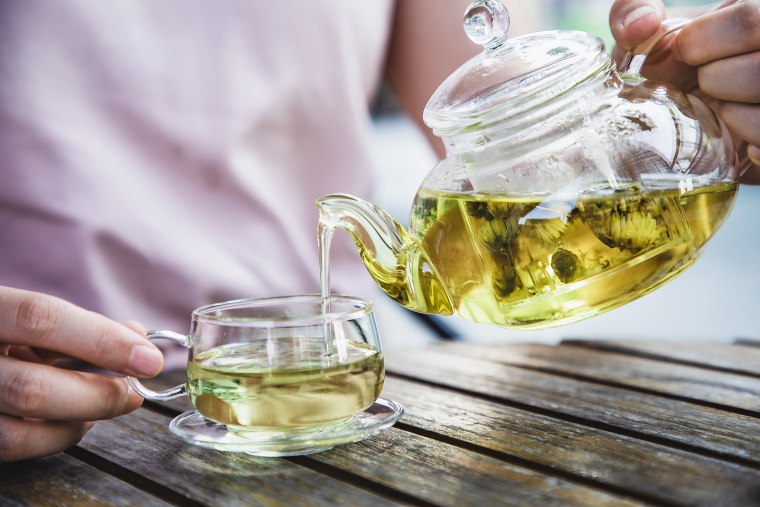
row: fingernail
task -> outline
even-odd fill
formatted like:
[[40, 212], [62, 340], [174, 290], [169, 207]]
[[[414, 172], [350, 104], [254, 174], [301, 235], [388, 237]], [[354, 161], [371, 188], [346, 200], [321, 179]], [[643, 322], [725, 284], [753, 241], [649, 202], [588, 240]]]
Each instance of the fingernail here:
[[652, 14], [658, 14], [655, 8], [649, 5], [645, 5], [635, 9], [631, 12], [625, 17], [623, 22], [623, 26], [628, 26], [635, 21], [647, 15]]
[[150, 377], [159, 373], [163, 365], [163, 358], [160, 352], [155, 348], [144, 345], [135, 345], [132, 349], [131, 355], [129, 361], [129, 367], [133, 374], [137, 376], [145, 376]]

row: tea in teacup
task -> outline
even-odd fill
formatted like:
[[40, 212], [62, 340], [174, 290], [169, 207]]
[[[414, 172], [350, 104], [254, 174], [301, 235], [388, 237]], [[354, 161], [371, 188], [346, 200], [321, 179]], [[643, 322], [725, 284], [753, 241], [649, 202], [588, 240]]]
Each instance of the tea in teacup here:
[[[283, 431], [313, 428], [317, 425], [338, 423], [371, 406], [380, 394], [384, 380], [384, 362], [382, 352], [367, 343], [348, 341], [342, 353], [324, 355], [324, 339], [318, 337], [306, 338], [280, 338], [273, 342], [261, 340], [250, 343], [238, 343], [219, 346], [194, 356], [188, 366], [188, 394], [196, 409], [207, 418], [238, 429], [254, 429], [266, 431]], [[270, 364], [274, 356], [276, 365]]]

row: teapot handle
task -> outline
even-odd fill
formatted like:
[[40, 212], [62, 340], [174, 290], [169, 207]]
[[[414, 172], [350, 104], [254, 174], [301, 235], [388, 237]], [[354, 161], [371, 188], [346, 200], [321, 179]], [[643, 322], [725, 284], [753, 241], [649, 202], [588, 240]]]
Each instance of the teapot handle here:
[[679, 31], [692, 20], [684, 18], [673, 18], [663, 21], [660, 27], [656, 33], [646, 41], [628, 51], [619, 67], [621, 69], [620, 74], [624, 81], [636, 83], [645, 79], [639, 74], [649, 54], [656, 45], [664, 36]]

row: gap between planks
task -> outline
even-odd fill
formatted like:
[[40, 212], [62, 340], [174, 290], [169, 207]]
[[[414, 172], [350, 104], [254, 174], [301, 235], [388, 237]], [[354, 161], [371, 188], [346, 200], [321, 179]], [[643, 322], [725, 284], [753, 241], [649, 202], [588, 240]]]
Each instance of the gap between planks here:
[[623, 389], [649, 395], [683, 402], [723, 411], [755, 418], [760, 418], [760, 412], [692, 397], [670, 393], [663, 392], [644, 387], [631, 385], [576, 373], [567, 372], [548, 367], [535, 366], [496, 360], [498, 364], [525, 370], [538, 372], [555, 376], [565, 378], [601, 385], [618, 389]]
[[[753, 378], [760, 378], [760, 371], [755, 372], [737, 368], [724, 367], [694, 360], [685, 359], [658, 353], [639, 350], [621, 345], [614, 342], [606, 342], [571, 338], [562, 340], [558, 346], [565, 347], [575, 347], [589, 349], [599, 352], [620, 354], [668, 363], [676, 364], [704, 369], [724, 373], [747, 376]], [[751, 346], [760, 347], [760, 340], [753, 345], [745, 340], [736, 340], [731, 346], [741, 347], [742, 346]]]

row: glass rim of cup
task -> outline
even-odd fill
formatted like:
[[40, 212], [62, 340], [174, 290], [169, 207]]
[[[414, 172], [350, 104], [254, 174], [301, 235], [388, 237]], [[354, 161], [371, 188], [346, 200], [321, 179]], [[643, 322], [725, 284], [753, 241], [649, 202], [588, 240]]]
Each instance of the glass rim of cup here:
[[[319, 293], [308, 294], [245, 298], [214, 303], [199, 307], [192, 312], [194, 320], [205, 323], [223, 326], [246, 327], [264, 327], [281, 326], [285, 323], [292, 327], [304, 327], [318, 325], [322, 325], [326, 322], [330, 323], [354, 320], [372, 314], [374, 310], [373, 302], [360, 297], [340, 294], [330, 294], [328, 299], [330, 311], [326, 313], [318, 312], [290, 315], [284, 314], [279, 317], [272, 317], [260, 318], [254, 317], [236, 318], [224, 317], [220, 314], [226, 310], [232, 310], [267, 306], [278, 303], [291, 303], [315, 301], [320, 303], [323, 299]], [[335, 303], [349, 303], [350, 309], [334, 311]]]

